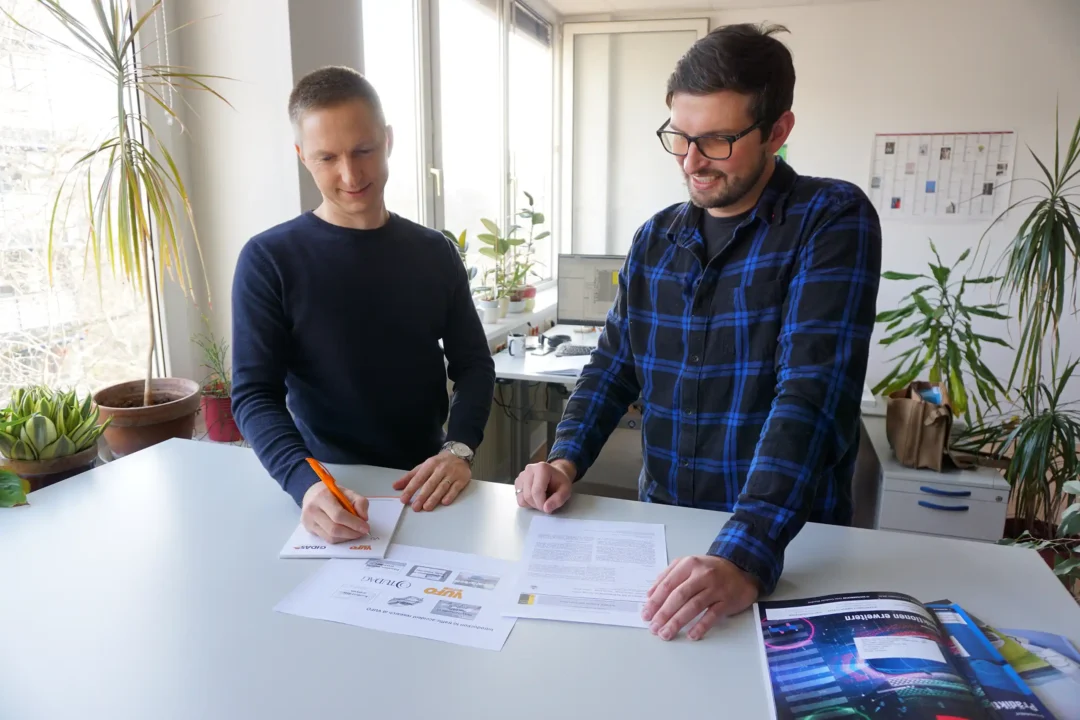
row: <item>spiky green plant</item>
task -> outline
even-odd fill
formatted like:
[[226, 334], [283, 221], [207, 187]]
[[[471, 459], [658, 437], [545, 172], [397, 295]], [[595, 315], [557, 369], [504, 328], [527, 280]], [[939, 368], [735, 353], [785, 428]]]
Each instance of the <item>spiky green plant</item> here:
[[[1013, 203], [990, 224], [987, 233], [1012, 210], [1031, 205], [1030, 210], [1001, 259], [1004, 291], [1018, 300], [1018, 317], [1021, 335], [1009, 380], [1011, 387], [1019, 375], [1021, 385], [1030, 396], [1037, 397], [1044, 367], [1045, 352], [1050, 352], [1051, 363], [1059, 360], [1060, 339], [1059, 328], [1063, 313], [1076, 306], [1076, 281], [1080, 260], [1080, 206], [1074, 200], [1080, 193], [1080, 117], [1077, 122], [1063, 155], [1060, 144], [1059, 118], [1056, 112], [1053, 171], [1032, 151], [1028, 150], [1045, 177], [1029, 179], [1040, 186], [1041, 191]], [[1066, 297], [1070, 297], [1070, 308], [1066, 306]]]
[[15, 389], [7, 406], [0, 411], [0, 455], [13, 460], [49, 460], [76, 454], [94, 446], [111, 421], [111, 417], [99, 425], [99, 410], [89, 393], [81, 400], [74, 390], [63, 392], [55, 391], [41, 385]]
[[130, 0], [87, 0], [96, 22], [86, 24], [57, 0], [36, 0], [67, 34], [61, 39], [26, 26], [4, 9], [4, 14], [24, 31], [62, 48], [107, 77], [116, 92], [116, 115], [104, 130], [100, 143], [85, 149], [58, 187], [49, 222], [48, 257], [51, 283], [54, 238], [61, 209], [76, 199], [87, 206], [89, 221], [86, 243], [87, 256], [92, 257], [100, 289], [102, 269], [106, 264], [134, 286], [145, 301], [149, 324], [149, 342], [143, 403], [150, 406], [157, 320], [149, 298], [155, 251], [162, 284], [166, 270], [186, 295], [194, 296], [190, 269], [182, 237], [182, 217], [190, 228], [201, 266], [203, 259], [196, 232], [188, 192], [173, 157], [152, 126], [127, 102], [134, 92], [145, 105], [158, 105], [174, 122], [181, 123], [166, 97], [188, 90], [208, 92], [229, 103], [205, 81], [223, 77], [190, 72], [174, 65], [145, 62], [141, 52], [152, 42], [140, 41], [142, 31], [162, 7], [160, 0], [138, 17]]

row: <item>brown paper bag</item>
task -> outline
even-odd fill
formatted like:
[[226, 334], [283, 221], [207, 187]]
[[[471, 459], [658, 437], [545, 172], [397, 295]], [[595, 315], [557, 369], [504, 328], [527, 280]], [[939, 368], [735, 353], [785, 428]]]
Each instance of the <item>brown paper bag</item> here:
[[[931, 469], [940, 472], [943, 468], [944, 459], [948, 451], [953, 419], [950, 396], [944, 383], [912, 382], [908, 386], [889, 395], [886, 412], [886, 434], [898, 462], [906, 467]], [[923, 399], [919, 391], [937, 388], [941, 395], [941, 404], [936, 404]]]

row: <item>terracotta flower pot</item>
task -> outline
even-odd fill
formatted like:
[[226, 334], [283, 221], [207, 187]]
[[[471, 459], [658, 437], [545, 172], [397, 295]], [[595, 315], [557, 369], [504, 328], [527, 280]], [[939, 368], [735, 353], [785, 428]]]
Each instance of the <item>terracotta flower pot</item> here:
[[29, 483], [31, 492], [48, 486], [83, 472], [91, 468], [97, 460], [98, 454], [98, 448], [96, 444], [76, 454], [48, 460], [23, 460], [5, 459], [1, 461], [0, 467], [5, 467], [18, 475]]
[[195, 418], [200, 406], [201, 389], [199, 384], [191, 380], [180, 378], [154, 378], [151, 382], [152, 405], [143, 407], [144, 380], [136, 380], [109, 386], [95, 393], [93, 400], [100, 408], [102, 421], [111, 416], [112, 422], [103, 435], [113, 456], [119, 458], [172, 438], [192, 438], [194, 431]]
[[227, 396], [213, 396], [204, 394], [201, 398], [201, 407], [209, 439], [216, 442], [235, 442], [240, 441], [242, 437], [231, 411], [231, 398]]

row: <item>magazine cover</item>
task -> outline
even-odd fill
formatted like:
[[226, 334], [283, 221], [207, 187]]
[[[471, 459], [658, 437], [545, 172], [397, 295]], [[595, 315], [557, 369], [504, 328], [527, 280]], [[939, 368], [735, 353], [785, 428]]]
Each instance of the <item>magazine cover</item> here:
[[927, 608], [933, 611], [948, 633], [952, 642], [952, 649], [956, 662], [973, 686], [980, 686], [990, 705], [1002, 720], [1054, 720], [1054, 716], [1009, 663], [966, 611], [955, 603], [937, 602], [925, 604]]
[[1027, 656], [1015, 663], [1008, 658], [1025, 682], [1055, 716], [1059, 720], [1080, 720], [1080, 654], [1068, 639], [1059, 635], [1031, 630], [1003, 629], [987, 633], [992, 642], [1012, 642], [1019, 646]]
[[799, 600], [758, 602], [756, 606], [762, 633], [762, 652], [773, 702], [773, 716], [780, 720], [842, 718], [874, 720], [976, 720], [997, 718], [955, 662], [950, 641], [934, 615], [912, 597], [894, 592], [831, 595]]
[[1000, 630], [989, 625], [975, 615], [967, 613], [994, 647], [1005, 659], [1057, 720], [1080, 720], [1080, 655], [1070, 641], [1063, 636], [1037, 631], [1012, 629]]

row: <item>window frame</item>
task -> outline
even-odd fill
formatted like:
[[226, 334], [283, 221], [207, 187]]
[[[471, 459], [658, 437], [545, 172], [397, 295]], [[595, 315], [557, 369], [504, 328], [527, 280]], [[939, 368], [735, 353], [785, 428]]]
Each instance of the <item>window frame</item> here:
[[[148, 259], [151, 266], [149, 285], [145, 290], [146, 298], [138, 297], [138, 312], [143, 313], [147, 310], [143, 302], [148, 302], [153, 315], [154, 345], [151, 361], [152, 372], [155, 377], [166, 377], [171, 375], [173, 363], [167, 337], [168, 309], [160, 287], [159, 277], [161, 268], [160, 260], [159, 234], [154, 221], [148, 198], [144, 195], [141, 200], [145, 207], [146, 221], [151, 229], [151, 240], [148, 250]], [[149, 112], [139, 92], [133, 86], [125, 89], [124, 101], [129, 111], [157, 129], [164, 121], [163, 117], [159, 119], [156, 113]], [[129, 31], [134, 29], [135, 18], [148, 11], [152, 3], [147, 0], [133, 0], [124, 19]], [[146, 48], [134, 42], [129, 50], [131, 62], [140, 63]], [[138, 133], [140, 140], [149, 145], [146, 128], [139, 124], [129, 128], [129, 132]], [[135, 379], [131, 376], [111, 378], [109, 384]], [[90, 393], [96, 392], [101, 387], [90, 387]], [[54, 29], [51, 36], [63, 35]], [[54, 286], [53, 290], [61, 290], [63, 286]], [[0, 398], [0, 405], [6, 402], [6, 398]], [[143, 358], [137, 358], [137, 363], [144, 363]], [[90, 27], [92, 33], [97, 27]], [[163, 162], [163, 158], [157, 156], [158, 160]], [[165, 12], [163, 7], [157, 12]], [[50, 198], [54, 191], [50, 189]]]
[[558, 218], [559, 252], [565, 254], [573, 254], [573, 214], [574, 102], [574, 62], [575, 40], [578, 35], [692, 31], [696, 33], [699, 40], [708, 34], [710, 21], [708, 17], [694, 17], [648, 20], [589, 22], [568, 22], [561, 25], [562, 35], [560, 39], [561, 51], [560, 83], [557, 95], [561, 102], [561, 114], [557, 144], [560, 149]]
[[[516, 6], [548, 27], [551, 39], [551, 117], [552, 149], [548, 194], [550, 207], [541, 209], [547, 217], [546, 226], [550, 233], [549, 257], [540, 258], [550, 270], [551, 278], [535, 284], [539, 291], [555, 285], [559, 244], [557, 237], [559, 205], [559, 170], [558, 153], [560, 92], [558, 70], [560, 28], [557, 20], [525, 0], [472, 0], [495, 11], [499, 36], [499, 81], [495, 89], [501, 110], [501, 127], [500, 178], [492, 178], [499, 186], [498, 210], [503, 228], [514, 221], [516, 181], [511, 163], [509, 95], [510, 79], [509, 35], [514, 31], [513, 20]], [[445, 195], [443, 185], [443, 130], [440, 120], [442, 97], [438, 17], [440, 0], [412, 0], [418, 75], [416, 81], [418, 118], [417, 123], [419, 198], [419, 217], [423, 225], [438, 229], [445, 227]]]

